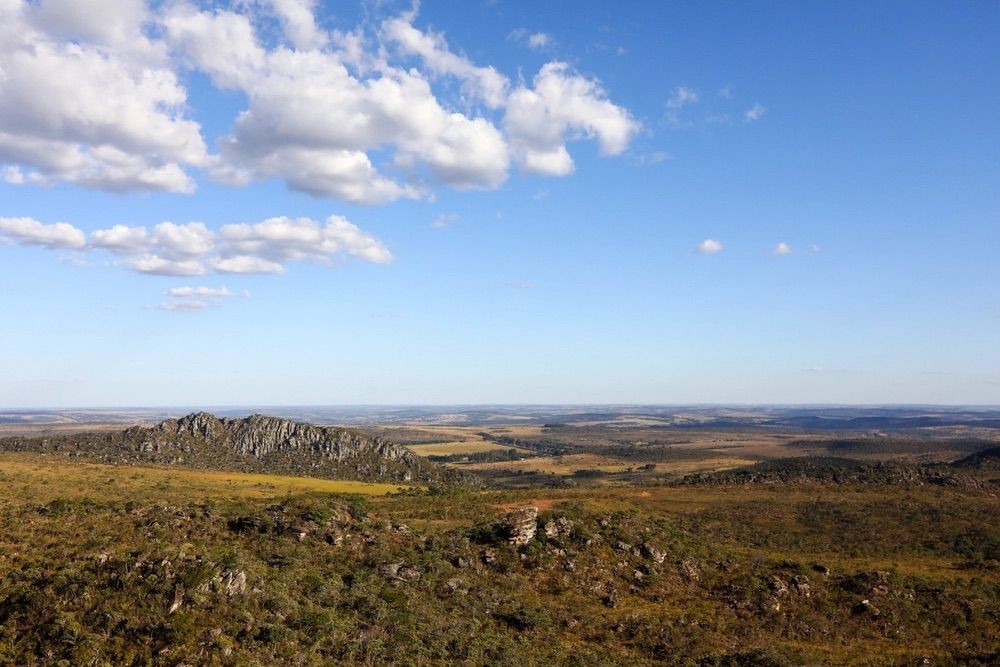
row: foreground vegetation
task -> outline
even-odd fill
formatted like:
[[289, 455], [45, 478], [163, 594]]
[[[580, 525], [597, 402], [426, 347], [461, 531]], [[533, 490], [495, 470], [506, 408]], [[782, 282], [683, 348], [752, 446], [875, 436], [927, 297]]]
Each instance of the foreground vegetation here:
[[[819, 483], [664, 486], [613, 486], [495, 491], [412, 489], [387, 496], [385, 485], [325, 486], [337, 482], [176, 469], [97, 466], [30, 454], [0, 455], [0, 664], [133, 665], [407, 664], [664, 664], [719, 665], [847, 664], [998, 664], [1000, 655], [1000, 500], [994, 490], [910, 484]], [[526, 505], [540, 508], [537, 533], [517, 546], [501, 520], [506, 512]]]

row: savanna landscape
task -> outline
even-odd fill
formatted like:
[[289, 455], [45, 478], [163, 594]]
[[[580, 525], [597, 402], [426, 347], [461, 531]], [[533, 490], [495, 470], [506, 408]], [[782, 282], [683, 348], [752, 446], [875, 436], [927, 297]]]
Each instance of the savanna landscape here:
[[[343, 442], [343, 426], [297, 431], [293, 422], [260, 417], [220, 420], [204, 413], [121, 431], [59, 429], [54, 433], [8, 423], [0, 450], [0, 661], [4, 664], [318, 665], [323, 664], [678, 664], [682, 665], [921, 664], [992, 665], [1000, 655], [1000, 434], [972, 423], [891, 433], [795, 431], [757, 427], [696, 429], [596, 423], [434, 425], [418, 422], [359, 426], [341, 466], [313, 476], [277, 474], [285, 465], [275, 451], [291, 447], [307, 460], [319, 451], [315, 442], [294, 442], [299, 432], [311, 433], [320, 442]], [[406, 473], [370, 467], [365, 432], [384, 448], [394, 435], [412, 482], [386, 481]], [[236, 449], [249, 436], [261, 447], [252, 464], [220, 455], [224, 447]], [[158, 460], [143, 460], [150, 441], [161, 444]], [[174, 444], [189, 457], [163, 458]], [[343, 467], [356, 456], [367, 461], [364, 468]], [[277, 433], [273, 442], [247, 425]]]
[[0, 667], [841, 667], [1000, 667], [1000, 0], [627, 0], [0, 0]]

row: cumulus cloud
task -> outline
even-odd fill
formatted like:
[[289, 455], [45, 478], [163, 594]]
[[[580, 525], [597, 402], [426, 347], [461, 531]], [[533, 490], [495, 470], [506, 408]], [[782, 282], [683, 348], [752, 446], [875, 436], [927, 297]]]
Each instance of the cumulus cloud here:
[[744, 114], [744, 120], [747, 122], [753, 122], [758, 120], [765, 114], [766, 110], [761, 104], [755, 103], [752, 107], [746, 110]]
[[[0, 242], [42, 246], [52, 249], [74, 249], [82, 252], [104, 250], [118, 257], [117, 266], [145, 274], [169, 276], [203, 276], [210, 267], [220, 273], [248, 274], [281, 274], [289, 262], [309, 261], [333, 267], [349, 256], [376, 264], [386, 264], [393, 260], [392, 254], [381, 241], [360, 229], [342, 216], [331, 215], [323, 223], [307, 218], [274, 217], [258, 223], [226, 224], [216, 231], [199, 222], [180, 224], [165, 221], [151, 228], [117, 225], [91, 232], [89, 242], [84, 232], [64, 222], [45, 224], [30, 218], [0, 218]], [[196, 296], [224, 296], [207, 292], [209, 288], [175, 288]]]
[[32, 218], [23, 217], [19, 218], [0, 218], [0, 242], [15, 243], [23, 245], [35, 245], [53, 249], [78, 249], [84, 247], [86, 243], [86, 238], [83, 232], [70, 224], [63, 222], [58, 222], [51, 224], [44, 224]]
[[780, 256], [788, 255], [792, 253], [792, 248], [788, 243], [784, 242], [780, 242], [774, 247], [773, 254]]
[[[7, 183], [25, 185], [65, 182], [119, 192], [146, 190], [191, 193], [198, 173], [235, 188], [268, 178], [284, 181], [292, 190], [362, 204], [383, 204], [400, 199], [430, 196], [436, 187], [494, 189], [505, 183], [513, 161], [528, 171], [559, 177], [574, 170], [567, 140], [596, 139], [604, 156], [621, 153], [639, 127], [627, 110], [610, 101], [598, 82], [571, 72], [564, 63], [547, 63], [530, 86], [516, 86], [493, 66], [476, 62], [450, 47], [443, 33], [416, 27], [417, 8], [382, 21], [366, 21], [353, 31], [325, 31], [317, 19], [317, 0], [244, 0], [219, 7], [183, 0], [155, 4], [140, 0], [0, 0], [0, 175]], [[190, 71], [206, 75], [217, 89], [242, 92], [247, 102], [213, 153], [206, 147], [199, 123], [191, 118], [184, 81]], [[525, 32], [523, 39], [534, 49], [552, 44], [549, 34]], [[461, 99], [449, 100], [449, 81], [458, 83]]]
[[624, 151], [639, 129], [639, 124], [626, 110], [610, 101], [598, 82], [572, 72], [566, 63], [552, 62], [543, 66], [530, 88], [522, 85], [511, 94], [504, 123], [517, 159], [525, 171], [557, 176], [567, 175], [574, 170], [574, 163], [566, 147], [568, 138], [585, 138], [597, 140], [602, 155], [617, 155]]
[[370, 262], [383, 264], [392, 261], [392, 255], [384, 245], [375, 238], [365, 233], [341, 216], [334, 215], [329, 217], [324, 225], [308, 218], [291, 219], [286, 217], [272, 218], [256, 224], [233, 224], [223, 226], [218, 234], [223, 256], [244, 256], [257, 257], [280, 263], [307, 259], [329, 264], [339, 255], [345, 254], [363, 259]]
[[723, 250], [723, 245], [720, 241], [709, 238], [703, 241], [696, 247], [696, 251], [700, 254], [714, 254]]
[[317, 0], [266, 0], [266, 2], [278, 16], [283, 26], [285, 34], [294, 46], [301, 49], [312, 49], [321, 48], [327, 44], [328, 37], [316, 24], [314, 13]]
[[406, 54], [420, 57], [433, 74], [440, 75], [451, 75], [461, 79], [467, 92], [483, 101], [490, 107], [497, 108], [504, 104], [509, 85], [508, 79], [491, 66], [476, 66], [466, 57], [453, 53], [449, 48], [443, 34], [421, 31], [411, 23], [415, 17], [412, 12], [383, 22], [381, 29], [383, 37]]
[[146, 254], [126, 261], [122, 264], [126, 267], [140, 273], [165, 276], [199, 276], [205, 274], [205, 268], [201, 262], [194, 260], [174, 260], [150, 254]]
[[164, 222], [154, 226], [151, 232], [144, 227], [130, 227], [118, 224], [110, 228], [96, 230], [91, 234], [90, 243], [91, 248], [106, 250], [116, 255], [130, 257], [123, 265], [138, 272], [160, 275], [195, 276], [205, 274], [205, 268], [199, 260], [213, 249], [215, 234], [200, 222], [181, 224]]
[[212, 261], [212, 266], [217, 272], [235, 274], [283, 274], [286, 270], [281, 263], [250, 255], [237, 255], [232, 257], [222, 258], [217, 258]]
[[154, 190], [190, 193], [196, 186], [185, 168], [202, 164], [207, 156], [199, 124], [186, 117], [186, 91], [166, 57], [166, 50], [143, 36], [142, 28], [148, 18], [145, 3], [138, 0], [79, 2], [52, 0], [30, 3], [23, 0], [5, 0], [0, 3], [0, 163], [16, 168], [5, 173], [8, 183], [44, 184], [62, 181], [113, 191]]

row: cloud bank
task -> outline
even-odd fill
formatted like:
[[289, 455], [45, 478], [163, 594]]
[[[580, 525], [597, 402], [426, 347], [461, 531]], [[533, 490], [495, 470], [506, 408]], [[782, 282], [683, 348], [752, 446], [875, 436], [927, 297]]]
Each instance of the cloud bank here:
[[[489, 64], [476, 63], [450, 46], [444, 34], [417, 27], [415, 10], [345, 31], [324, 31], [313, 0], [260, 0], [207, 8], [184, 0], [153, 4], [142, 0], [37, 0], [0, 0], [0, 173], [7, 182], [18, 185], [65, 183], [117, 192], [137, 191], [194, 192], [201, 176], [238, 188], [258, 180], [280, 179], [292, 190], [359, 204], [376, 204], [431, 196], [436, 188], [497, 189], [515, 168], [548, 176], [565, 176], [575, 171], [569, 143], [596, 140], [603, 156], [624, 153], [640, 126], [627, 109], [611, 101], [601, 83], [556, 60], [545, 64], [529, 83], [516, 83]], [[202, 126], [191, 110], [185, 82], [191, 72], [206, 77], [217, 90], [242, 92], [247, 102], [216, 146], [207, 145]], [[191, 260], [153, 253], [135, 266], [170, 271]], [[525, 36], [530, 46], [541, 49], [552, 41], [544, 32]], [[223, 263], [232, 268], [252, 266], [248, 259]], [[448, 95], [457, 86], [458, 98]]]
[[[0, 242], [41, 246], [52, 249], [71, 249], [85, 252], [106, 251], [116, 257], [115, 265], [143, 274], [191, 277], [205, 275], [210, 269], [223, 274], [283, 274], [289, 263], [306, 261], [334, 267], [350, 257], [377, 264], [387, 264], [394, 258], [383, 242], [361, 230], [342, 216], [331, 215], [323, 223], [307, 218], [274, 217], [257, 223], [226, 224], [215, 232], [199, 221], [182, 224], [163, 222], [151, 228], [119, 225], [93, 231], [88, 237], [83, 231], [65, 222], [46, 224], [30, 218], [0, 218]], [[209, 293], [206, 288], [183, 288], [191, 293], [170, 296], [229, 296], [221, 293]]]

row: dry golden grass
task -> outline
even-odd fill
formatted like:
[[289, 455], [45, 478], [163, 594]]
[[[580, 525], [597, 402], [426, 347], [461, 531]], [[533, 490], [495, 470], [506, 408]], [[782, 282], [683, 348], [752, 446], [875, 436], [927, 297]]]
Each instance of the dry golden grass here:
[[464, 454], [468, 454], [496, 450], [502, 450], [515, 449], [510, 446], [501, 445], [493, 442], [477, 439], [452, 442], [431, 443], [405, 446], [419, 456], [430, 456]]
[[32, 502], [46, 502], [55, 498], [77, 498], [94, 497], [124, 500], [147, 500], [151, 497], [176, 500], [196, 498], [255, 498], [281, 496], [293, 493], [315, 492], [347, 494], [384, 495], [405, 488], [399, 485], [247, 473], [188, 470], [179, 468], [118, 466], [87, 463], [42, 455], [1, 453], [0, 458], [0, 484], [7, 488], [6, 499]]
[[[621, 472], [644, 465], [641, 461], [629, 461], [596, 454], [569, 454], [560, 456], [530, 458], [521, 461], [460, 464], [462, 469], [486, 471], [493, 470], [515, 470], [529, 472], [553, 473], [557, 475], [571, 475], [580, 470], [596, 470], [607, 473]], [[722, 455], [696, 460], [685, 460], [655, 463], [655, 470], [659, 473], [684, 473], [721, 471], [754, 464], [757, 460], [733, 456]]]

